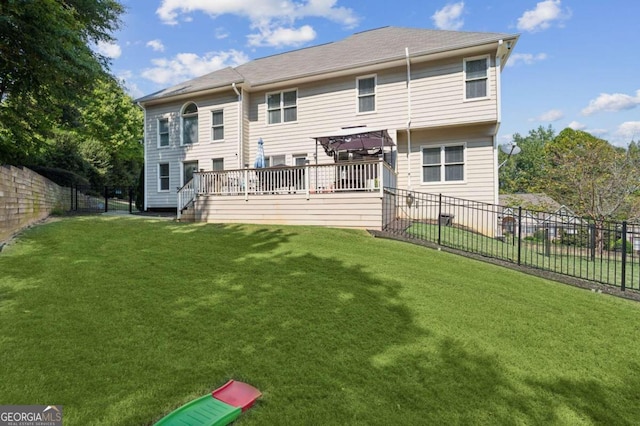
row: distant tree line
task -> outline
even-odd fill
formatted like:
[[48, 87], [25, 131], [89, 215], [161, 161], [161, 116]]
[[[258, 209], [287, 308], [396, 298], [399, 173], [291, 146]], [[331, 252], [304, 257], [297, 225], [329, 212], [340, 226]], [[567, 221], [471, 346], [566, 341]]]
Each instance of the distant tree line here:
[[605, 140], [594, 136], [587, 132], [566, 128], [556, 135], [551, 126], [545, 128], [541, 126], [525, 136], [516, 133], [512, 139], [521, 149], [521, 153], [507, 159], [507, 155], [500, 152], [500, 162], [507, 160], [499, 172], [501, 193], [526, 193], [543, 192], [570, 208], [578, 215], [590, 218], [596, 223], [607, 219], [634, 220], [640, 219], [640, 147], [637, 142], [631, 141], [627, 147], [614, 146]]
[[110, 73], [108, 60], [90, 47], [98, 43], [113, 41], [111, 35], [120, 25], [120, 17], [124, 10], [123, 6], [116, 0], [9, 0], [0, 2], [0, 164], [24, 165], [29, 166], [63, 184], [77, 183], [98, 185], [119, 184], [132, 185], [138, 178], [143, 161], [142, 132], [142, 112]]

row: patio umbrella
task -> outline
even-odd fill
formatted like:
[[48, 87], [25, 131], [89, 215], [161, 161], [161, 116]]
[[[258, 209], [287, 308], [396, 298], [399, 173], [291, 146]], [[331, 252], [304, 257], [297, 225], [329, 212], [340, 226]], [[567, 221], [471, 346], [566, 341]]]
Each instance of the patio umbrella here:
[[261, 137], [258, 141], [258, 147], [254, 164], [254, 168], [265, 168], [266, 164], [264, 152], [263, 141]]

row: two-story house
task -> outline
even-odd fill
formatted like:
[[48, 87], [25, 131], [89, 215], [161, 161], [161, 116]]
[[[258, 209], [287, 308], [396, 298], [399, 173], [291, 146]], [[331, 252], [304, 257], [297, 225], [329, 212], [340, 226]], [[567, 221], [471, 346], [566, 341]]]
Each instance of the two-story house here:
[[[138, 99], [145, 112], [145, 209], [184, 208], [193, 206], [191, 219], [225, 222], [299, 223], [364, 227], [379, 223], [381, 213], [362, 213], [379, 207], [385, 186], [446, 195], [495, 204], [498, 200], [497, 134], [501, 119], [500, 74], [519, 35], [386, 27], [355, 34], [343, 40], [257, 59], [234, 68], [228, 67]], [[263, 151], [267, 168], [264, 172], [254, 169], [255, 160]]]

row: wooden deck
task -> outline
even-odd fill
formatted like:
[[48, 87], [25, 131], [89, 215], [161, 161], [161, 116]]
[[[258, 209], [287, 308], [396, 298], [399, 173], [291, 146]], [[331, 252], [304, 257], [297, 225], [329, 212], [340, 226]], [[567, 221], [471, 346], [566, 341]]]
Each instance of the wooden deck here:
[[178, 214], [179, 220], [200, 222], [308, 225], [368, 229], [381, 229], [383, 221], [383, 185], [395, 185], [396, 175], [389, 165], [381, 161], [328, 164], [316, 166], [283, 167], [267, 169], [249, 169], [196, 173], [193, 180], [179, 191], [180, 205]]

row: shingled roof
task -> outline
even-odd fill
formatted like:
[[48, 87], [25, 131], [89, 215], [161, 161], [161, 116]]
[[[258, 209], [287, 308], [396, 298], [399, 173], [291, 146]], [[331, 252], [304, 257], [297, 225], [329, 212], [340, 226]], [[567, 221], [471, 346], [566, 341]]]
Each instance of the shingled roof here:
[[229, 86], [233, 83], [246, 82], [252, 86], [256, 86], [304, 77], [399, 60], [405, 58], [405, 48], [409, 49], [411, 56], [415, 56], [431, 54], [496, 42], [500, 40], [517, 38], [517, 35], [502, 33], [466, 32], [394, 27], [384, 27], [378, 29], [360, 32], [339, 41], [287, 52], [250, 61], [235, 68], [225, 68], [141, 98], [137, 101], [143, 102], [220, 87]]

